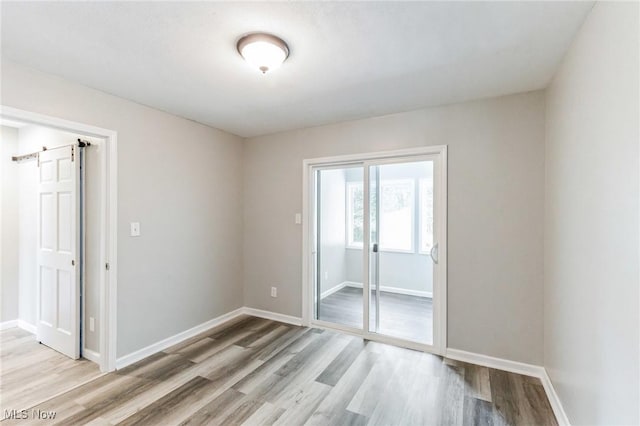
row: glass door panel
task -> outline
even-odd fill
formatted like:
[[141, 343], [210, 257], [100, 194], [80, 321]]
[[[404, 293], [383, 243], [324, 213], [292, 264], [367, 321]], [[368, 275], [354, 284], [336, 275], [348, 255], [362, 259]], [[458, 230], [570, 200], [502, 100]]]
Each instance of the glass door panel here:
[[315, 245], [314, 250], [315, 277], [315, 305], [314, 319], [363, 330], [363, 250], [365, 221], [364, 212], [364, 166], [347, 166], [315, 170]]
[[434, 161], [429, 160], [369, 165], [370, 239], [369, 285], [370, 289], [369, 331], [425, 344], [433, 344], [433, 301], [434, 259], [431, 255], [434, 239]]

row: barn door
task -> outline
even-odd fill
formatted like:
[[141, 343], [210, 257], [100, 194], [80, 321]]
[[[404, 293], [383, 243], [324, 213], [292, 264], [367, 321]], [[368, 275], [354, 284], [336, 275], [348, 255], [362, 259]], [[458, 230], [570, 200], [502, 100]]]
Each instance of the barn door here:
[[44, 151], [39, 154], [38, 229], [37, 277], [38, 281], [37, 337], [40, 342], [74, 359], [80, 357], [80, 320], [79, 237], [78, 233], [80, 160], [75, 146], [67, 146]]

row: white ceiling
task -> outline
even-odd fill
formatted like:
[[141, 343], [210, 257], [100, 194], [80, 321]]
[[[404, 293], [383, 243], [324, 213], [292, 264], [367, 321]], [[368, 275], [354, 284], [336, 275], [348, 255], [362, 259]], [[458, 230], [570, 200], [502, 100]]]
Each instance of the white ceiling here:
[[[246, 137], [431, 106], [543, 88], [548, 84], [571, 40], [592, 7], [592, 2], [265, 2], [253, 3], [173, 2], [1, 2], [2, 55], [13, 61]], [[290, 45], [291, 55], [282, 67], [265, 76], [245, 63], [235, 50], [235, 42], [243, 34], [258, 31], [271, 32], [283, 38]]]

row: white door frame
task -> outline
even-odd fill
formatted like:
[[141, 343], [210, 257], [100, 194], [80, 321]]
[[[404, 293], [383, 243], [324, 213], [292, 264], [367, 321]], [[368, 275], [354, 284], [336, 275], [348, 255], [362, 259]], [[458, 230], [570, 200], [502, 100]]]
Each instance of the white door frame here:
[[101, 229], [100, 257], [103, 261], [104, 266], [103, 273], [100, 277], [99, 289], [100, 297], [100, 354], [99, 365], [101, 371], [106, 372], [115, 370], [116, 362], [116, 342], [117, 324], [116, 319], [117, 297], [117, 162], [117, 131], [110, 130], [46, 115], [0, 105], [0, 118], [14, 120], [31, 124], [104, 139], [106, 144], [105, 155], [102, 159], [102, 186], [101, 203], [103, 207]]
[[[444, 355], [447, 347], [447, 145], [437, 145], [417, 148], [327, 157], [303, 160], [303, 184], [302, 281], [302, 324], [308, 326], [337, 329], [344, 332], [364, 337], [368, 339]], [[435, 322], [433, 346], [368, 332], [368, 324], [363, 324], [362, 330], [314, 319], [312, 315], [314, 311], [314, 299], [311, 287], [313, 283], [313, 240], [314, 188], [313, 169], [324, 166], [345, 166], [356, 163], [363, 163], [366, 182], [369, 164], [387, 160], [391, 161], [405, 157], [418, 157], [427, 155], [439, 155], [441, 159], [440, 165], [441, 170], [434, 170], [434, 185], [437, 185], [440, 198], [436, 200], [436, 214], [440, 217], [436, 229], [439, 244], [438, 257], [439, 268], [435, 268], [434, 279], [434, 318]], [[368, 316], [368, 294], [364, 291], [364, 317]], [[368, 250], [363, 250], [364, 262], [368, 265]], [[366, 217], [369, 203], [364, 203]], [[362, 283], [367, 279], [367, 270]], [[365, 238], [369, 234], [365, 228]], [[367, 220], [364, 227], [368, 227]]]

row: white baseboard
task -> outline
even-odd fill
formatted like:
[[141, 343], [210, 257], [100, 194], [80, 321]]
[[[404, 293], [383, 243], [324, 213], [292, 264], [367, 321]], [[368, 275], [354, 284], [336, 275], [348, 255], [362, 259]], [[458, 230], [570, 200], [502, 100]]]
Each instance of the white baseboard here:
[[37, 331], [36, 326], [29, 323], [23, 320], [19, 319], [11, 320], [0, 323], [0, 330], [3, 330], [16, 327], [20, 328], [32, 334], [36, 334]]
[[341, 290], [347, 286], [347, 282], [343, 282], [321, 293], [321, 299], [323, 299], [327, 297], [332, 294], [333, 294]]
[[92, 350], [84, 348], [82, 351], [82, 357], [86, 359], [95, 363], [100, 364], [100, 354]]
[[296, 317], [273, 312], [246, 307], [243, 308], [243, 313], [247, 315], [268, 319], [289, 324], [300, 326], [302, 325], [302, 320], [300, 317]]
[[382, 292], [387, 292], [391, 293], [407, 295], [428, 298], [433, 298], [433, 293], [431, 292], [415, 290], [401, 288], [397, 287], [389, 286], [381, 286], [380, 288]]
[[[387, 292], [391, 293], [408, 295], [420, 297], [432, 298], [433, 296], [432, 292], [423, 291], [407, 289], [399, 287], [390, 286], [386, 286], [382, 285], [379, 289], [383, 292]], [[325, 298], [325, 297], [338, 291], [345, 287], [363, 288], [363, 284], [361, 283], [349, 281], [346, 281], [326, 291], [321, 294], [321, 298]]]
[[476, 353], [469, 352], [455, 349], [447, 348], [446, 353], [446, 357], [452, 359], [469, 363], [501, 370], [540, 378], [545, 369], [541, 366], [523, 363]]
[[116, 359], [116, 369], [121, 369], [154, 354], [219, 325], [220, 325], [244, 314], [244, 308], [240, 308], [198, 325], [192, 328], [169, 337], [153, 344]]
[[18, 327], [32, 334], [37, 334], [37, 330], [36, 326], [27, 322], [23, 320], [17, 320], [18, 322]]
[[456, 349], [447, 348], [446, 353], [447, 358], [496, 369], [539, 378], [541, 381], [548, 399], [558, 422], [559, 426], [571, 426], [559, 398], [547, 373], [544, 367], [490, 356]]
[[11, 328], [18, 327], [18, 321], [16, 318], [15, 320], [11, 320], [2, 322], [0, 322], [0, 330], [10, 329]]
[[559, 426], [570, 426], [570, 423], [565, 411], [559, 398], [556, 392], [552, 382], [545, 369], [543, 374], [540, 378], [546, 394], [549, 400], [550, 404], [558, 422]]

